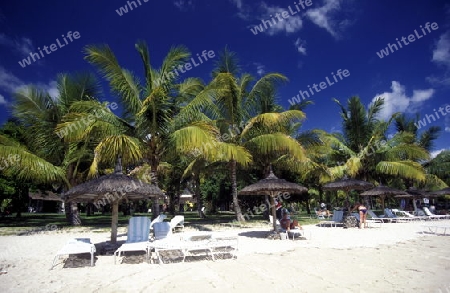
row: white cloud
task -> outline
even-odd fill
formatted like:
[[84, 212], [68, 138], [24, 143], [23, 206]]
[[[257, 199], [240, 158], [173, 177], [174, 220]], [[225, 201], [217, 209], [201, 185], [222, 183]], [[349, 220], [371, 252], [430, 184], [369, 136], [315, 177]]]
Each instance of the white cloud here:
[[450, 132], [450, 115], [447, 115], [444, 120], [444, 131], [446, 132]]
[[43, 84], [39, 83], [37, 86], [40, 88], [44, 90], [54, 99], [59, 96], [59, 91], [57, 87], [57, 82], [53, 80], [47, 84]]
[[[0, 90], [10, 93], [13, 93], [19, 90], [26, 88], [27, 84], [14, 75], [10, 72], [0, 66]], [[59, 91], [57, 87], [57, 82], [53, 80], [49, 81], [51, 82], [45, 83], [39, 82], [35, 84], [36, 87], [46, 92], [53, 98], [59, 97]], [[0, 98], [0, 104], [2, 104], [2, 100]]]
[[254, 64], [256, 67], [257, 74], [260, 76], [264, 75], [266, 71], [266, 69], [265, 65], [262, 64], [258, 62], [255, 62]]
[[10, 93], [14, 92], [19, 88], [24, 85], [24, 82], [22, 81], [10, 72], [5, 69], [1, 66], [0, 67], [0, 90], [2, 90]]
[[236, 5], [236, 6], [239, 10], [243, 8], [243, 4], [242, 0], [230, 0], [232, 3]]
[[413, 90], [413, 95], [410, 97], [407, 96], [405, 92], [405, 86], [401, 85], [398, 81], [392, 81], [391, 92], [385, 92], [377, 95], [372, 99], [372, 103], [379, 97], [384, 97], [384, 103], [383, 107], [378, 116], [378, 118], [384, 120], [388, 120], [391, 116], [393, 114], [397, 112], [403, 112], [412, 113], [416, 112], [421, 105], [432, 97], [434, 93], [434, 89], [418, 90]]
[[288, 9], [275, 6], [269, 6], [263, 1], [260, 6], [262, 13], [261, 18], [260, 16], [261, 21], [270, 21], [273, 25], [264, 31], [269, 35], [275, 35], [279, 33], [284, 33], [288, 34], [298, 32], [303, 26], [303, 21], [299, 15], [295, 15], [289, 14], [289, 17], [285, 19], [283, 18], [280, 20], [275, 16], [277, 13], [281, 15], [283, 11], [288, 11]]
[[325, 4], [321, 7], [317, 8], [309, 9], [306, 11], [306, 15], [313, 23], [322, 28], [328, 31], [331, 35], [337, 39], [341, 38], [340, 37], [340, 31], [352, 23], [349, 19], [337, 20], [337, 16], [341, 9], [342, 0], [325, 0]]
[[438, 64], [442, 64], [449, 68], [450, 68], [450, 31], [447, 31], [447, 32], [441, 35], [433, 51], [432, 61]]
[[4, 96], [0, 94], [0, 105], [7, 105], [8, 103], [8, 102], [4, 97]]
[[450, 30], [441, 35], [439, 39], [436, 43], [433, 50], [432, 54], [432, 58], [431, 60], [439, 66], [443, 67], [446, 71], [441, 75], [433, 75], [426, 77], [426, 80], [433, 85], [442, 86], [450, 86]]
[[433, 85], [438, 85], [449, 86], [450, 84], [450, 77], [446, 76], [448, 75], [441, 76], [437, 76], [431, 75], [433, 76], [426, 77], [426, 80]]
[[298, 52], [304, 55], [308, 54], [306, 52], [306, 41], [302, 40], [299, 38], [297, 38], [297, 39], [294, 44], [295, 44], [295, 48], [296, 47]]
[[26, 55], [30, 53], [31, 52], [35, 51], [32, 42], [29, 38], [21, 37], [23, 38], [16, 38], [16, 39], [9, 37], [6, 35], [2, 33], [0, 33], [0, 45], [3, 45], [10, 48], [19, 55]]
[[249, 21], [252, 19], [253, 12], [252, 11], [248, 5], [244, 5], [243, 0], [228, 0], [235, 5], [238, 10], [238, 14], [237, 14], [241, 19]]
[[430, 152], [430, 155], [432, 159], [434, 158], [442, 152], [447, 150], [445, 149], [441, 149], [439, 150], [438, 150]]
[[172, 3], [180, 10], [182, 11], [186, 11], [190, 8], [193, 7], [193, 1], [191, 0], [176, 0]]

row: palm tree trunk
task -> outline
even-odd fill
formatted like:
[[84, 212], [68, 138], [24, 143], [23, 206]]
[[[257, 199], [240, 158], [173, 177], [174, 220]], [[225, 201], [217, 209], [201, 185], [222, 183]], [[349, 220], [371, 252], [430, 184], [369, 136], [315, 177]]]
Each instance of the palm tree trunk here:
[[115, 243], [117, 242], [117, 238], [118, 220], [118, 205], [119, 207], [118, 201], [114, 201], [112, 204], [112, 214], [111, 233], [111, 243]]
[[203, 201], [200, 189], [200, 179], [198, 174], [196, 174], [194, 175], [195, 179], [195, 193], [197, 200], [197, 210], [200, 218], [204, 218], [204, 214], [202, 210], [203, 206]]
[[71, 225], [77, 226], [81, 225], [81, 219], [79, 213], [78, 207], [76, 202], [70, 202], [70, 221]]
[[271, 210], [273, 221], [273, 226], [274, 232], [278, 233], [277, 225], [276, 208], [275, 202], [274, 200], [274, 196], [270, 196]]
[[[72, 202], [68, 203], [66, 201], [65, 206], [66, 218], [70, 224], [76, 226], [81, 225], [81, 219], [79, 214], [78, 207], [76, 202]], [[76, 185], [77, 183], [73, 175], [74, 173], [75, 166], [73, 163], [68, 166], [67, 177], [69, 182], [72, 187]]]
[[[152, 200], [152, 220], [159, 216], [160, 212], [159, 205], [159, 198], [157, 197], [153, 197]], [[158, 186], [157, 173], [157, 166], [156, 164], [152, 164], [151, 171], [152, 184]]]
[[232, 193], [233, 205], [236, 217], [237, 220], [245, 222], [245, 219], [242, 214], [241, 208], [240, 208], [237, 196], [237, 174], [236, 176], [237, 168], [237, 164], [235, 160], [231, 160], [230, 162], [231, 184]]

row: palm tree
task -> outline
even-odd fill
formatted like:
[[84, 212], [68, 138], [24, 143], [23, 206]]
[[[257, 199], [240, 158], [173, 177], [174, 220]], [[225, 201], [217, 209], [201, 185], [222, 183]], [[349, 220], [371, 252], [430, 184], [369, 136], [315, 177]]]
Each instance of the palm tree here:
[[46, 184], [63, 183], [67, 182], [65, 177], [65, 173], [63, 169], [54, 165], [42, 158], [31, 152], [27, 147], [16, 140], [5, 135], [1, 134], [0, 137], [0, 157], [2, 158], [1, 165], [0, 174], [5, 177], [14, 179], [14, 188], [15, 192], [13, 200], [17, 209], [17, 217], [21, 216], [22, 207], [21, 204], [28, 199], [29, 187], [31, 183], [36, 184]]
[[427, 150], [429, 153], [433, 147], [433, 141], [437, 139], [442, 128], [438, 126], [432, 126], [427, 129], [423, 131], [419, 134], [418, 128], [416, 126], [419, 120], [419, 114], [413, 119], [408, 117], [403, 113], [396, 116], [395, 119], [395, 125], [398, 132], [407, 132], [413, 134], [414, 139], [416, 144]]
[[445, 150], [440, 153], [434, 158], [428, 162], [424, 163], [424, 168], [425, 168], [429, 177], [427, 183], [428, 187], [432, 189], [441, 189], [445, 187], [445, 184], [450, 186], [450, 175], [448, 171], [450, 168], [450, 150]]
[[[147, 46], [144, 42], [139, 41], [135, 46], [143, 64], [144, 72], [143, 83], [133, 73], [121, 67], [111, 49], [107, 45], [87, 46], [85, 50], [87, 59], [91, 64], [95, 65], [109, 82], [111, 90], [118, 98], [124, 110], [124, 118], [120, 120], [123, 127], [111, 132], [102, 139], [96, 148], [96, 156], [91, 167], [91, 175], [96, 175], [98, 162], [111, 163], [120, 155], [125, 165], [146, 163], [150, 165], [154, 185], [158, 183], [158, 168], [163, 161], [168, 151], [175, 145], [177, 149], [189, 151], [210, 141], [212, 137], [211, 126], [206, 123], [195, 123], [204, 116], [199, 110], [206, 101], [210, 100], [209, 93], [198, 79], [186, 79], [182, 83], [178, 82], [178, 72], [174, 69], [184, 65], [191, 55], [186, 48], [181, 46], [171, 48], [159, 69], [152, 67]], [[159, 214], [159, 205], [155, 199], [153, 205], [153, 218]], [[190, 117], [181, 113], [181, 107], [187, 108], [184, 112], [194, 111], [194, 115]], [[179, 115], [185, 118], [173, 119]], [[176, 129], [178, 134], [173, 135]]]
[[260, 162], [268, 173], [270, 162], [282, 154], [288, 153], [294, 156], [300, 157], [304, 156], [304, 151], [297, 141], [287, 134], [286, 126], [293, 121], [303, 119], [305, 116], [303, 112], [296, 110], [291, 110], [283, 112], [265, 112], [278, 109], [270, 99], [276, 85], [287, 80], [282, 74], [274, 73], [265, 75], [253, 83], [253, 77], [248, 74], [243, 74], [238, 78], [239, 69], [235, 54], [226, 48], [220, 57], [213, 74], [213, 79], [209, 86], [217, 91], [214, 96], [214, 101], [211, 113], [216, 114], [213, 118], [219, 134], [222, 149], [222, 157], [228, 161], [231, 181], [233, 204], [237, 220], [245, 221], [240, 208], [237, 196], [237, 180], [236, 175], [238, 163], [244, 167], [248, 164], [248, 160], [251, 156], [261, 158]]
[[[95, 78], [92, 74], [78, 74], [72, 75], [64, 74], [60, 74], [57, 79], [58, 96], [52, 97], [47, 93], [33, 86], [28, 87], [20, 90], [14, 95], [15, 101], [12, 107], [12, 111], [13, 115], [25, 129], [25, 139], [26, 145], [32, 153], [54, 165], [59, 166], [65, 170], [67, 184], [62, 185], [66, 188], [83, 181], [85, 176], [82, 168], [87, 168], [93, 159], [92, 152], [93, 146], [90, 141], [83, 141], [76, 143], [67, 143], [64, 139], [65, 133], [54, 131], [58, 124], [63, 122], [63, 117], [68, 114], [72, 105], [80, 101], [91, 101], [99, 96], [99, 87]], [[81, 222], [78, 215], [76, 205], [72, 204], [71, 210], [66, 210], [68, 218], [73, 224], [78, 224]], [[76, 131], [79, 126], [75, 125], [74, 131], [71, 127], [68, 132]]]

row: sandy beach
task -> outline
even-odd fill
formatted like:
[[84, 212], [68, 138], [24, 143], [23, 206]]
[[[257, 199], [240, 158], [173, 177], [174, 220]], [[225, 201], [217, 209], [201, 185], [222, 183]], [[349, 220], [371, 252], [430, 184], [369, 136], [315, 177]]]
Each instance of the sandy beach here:
[[[227, 228], [226, 232], [239, 234], [239, 249], [237, 259], [209, 260], [194, 260], [183, 263], [151, 264], [144, 262], [143, 253], [132, 254], [122, 259], [123, 263], [114, 265], [114, 256], [96, 254], [95, 266], [90, 268], [88, 256], [74, 256], [64, 263], [63, 259], [53, 270], [49, 270], [56, 252], [71, 238], [79, 237], [88, 238], [96, 245], [109, 241], [109, 233], [92, 231], [68, 232], [49, 231], [42, 234], [23, 236], [0, 236], [0, 266], [2, 270], [0, 277], [0, 292], [268, 292], [284, 292], [288, 290], [298, 292], [405, 292], [450, 292], [450, 282], [448, 278], [450, 272], [450, 236], [422, 234], [424, 224], [450, 225], [450, 221], [432, 222], [382, 224], [382, 228], [357, 229], [305, 226], [307, 240], [271, 240], [266, 238], [270, 227], [239, 229]], [[126, 241], [125, 229], [121, 228], [119, 241]], [[81, 264], [76, 267], [68, 267], [70, 263]]]

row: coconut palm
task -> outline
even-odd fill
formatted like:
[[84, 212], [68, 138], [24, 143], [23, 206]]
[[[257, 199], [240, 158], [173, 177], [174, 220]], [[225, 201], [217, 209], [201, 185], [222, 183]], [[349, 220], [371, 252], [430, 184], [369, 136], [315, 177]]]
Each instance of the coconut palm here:
[[[203, 104], [211, 103], [210, 93], [198, 79], [187, 79], [179, 83], [178, 73], [175, 69], [185, 64], [190, 58], [190, 54], [186, 48], [181, 46], [171, 48], [158, 69], [151, 65], [147, 45], [140, 40], [135, 46], [143, 64], [144, 74], [142, 81], [138, 79], [134, 73], [121, 67], [118, 62], [112, 50], [107, 45], [87, 46], [85, 50], [87, 59], [91, 64], [95, 65], [109, 82], [111, 90], [117, 97], [124, 110], [124, 117], [119, 124], [126, 123], [103, 138], [96, 148], [96, 156], [91, 169], [91, 175], [95, 175], [98, 169], [96, 165], [100, 162], [111, 164], [120, 154], [125, 165], [141, 163], [148, 163], [151, 168], [153, 183], [158, 184], [158, 177], [157, 170], [166, 155], [167, 151], [175, 145], [185, 150], [190, 151], [210, 141], [213, 137], [212, 127], [207, 123], [195, 123], [205, 116], [199, 111]], [[159, 214], [159, 205], [155, 199], [153, 205], [153, 218]], [[182, 106], [186, 109], [183, 113], [195, 113], [191, 116], [180, 113]], [[175, 130], [179, 130], [174, 137], [173, 134]], [[175, 120], [179, 114], [181, 118]]]
[[418, 145], [430, 152], [433, 147], [433, 141], [437, 139], [442, 128], [438, 126], [430, 126], [427, 130], [421, 131], [420, 135], [417, 126], [416, 126], [419, 120], [418, 114], [415, 118], [409, 118], [403, 113], [395, 117], [395, 125], [398, 132], [408, 132], [413, 134], [414, 140]]
[[424, 148], [412, 142], [412, 135], [405, 132], [395, 134], [392, 138], [388, 139], [386, 133], [388, 128], [397, 115], [395, 113], [389, 121], [379, 121], [376, 116], [380, 111], [384, 103], [383, 99], [379, 98], [366, 110], [358, 97], [353, 97], [348, 100], [348, 108], [343, 107], [339, 101], [335, 100], [341, 109], [341, 115], [343, 119], [343, 136], [331, 135], [327, 137], [328, 143], [332, 143], [334, 151], [332, 154], [335, 159], [345, 161], [345, 165], [336, 167], [353, 177], [364, 180], [379, 180], [381, 176], [389, 178], [400, 177], [406, 179], [423, 181], [425, 178], [424, 170], [419, 162], [428, 158], [429, 154]]
[[[92, 158], [91, 152], [92, 146], [89, 141], [72, 144], [65, 143], [61, 133], [56, 133], [55, 128], [62, 120], [63, 116], [67, 114], [71, 105], [77, 101], [85, 101], [92, 100], [99, 95], [99, 87], [93, 74], [76, 74], [72, 75], [64, 74], [59, 74], [57, 80], [58, 95], [53, 97], [46, 92], [34, 86], [29, 86], [18, 91], [14, 96], [15, 100], [12, 109], [12, 114], [25, 129], [24, 141], [26, 146], [32, 153], [54, 165], [63, 168], [65, 175], [65, 181], [64, 188], [83, 180], [83, 166], [86, 168], [87, 164]], [[81, 223], [76, 212], [76, 206], [72, 206], [75, 212], [71, 220], [76, 223]]]
[[227, 160], [229, 165], [234, 210], [238, 220], [245, 221], [240, 208], [237, 196], [237, 183], [236, 174], [238, 163], [245, 166], [248, 158], [253, 154], [253, 158], [261, 158], [260, 163], [268, 170], [271, 161], [283, 154], [288, 153], [299, 158], [304, 157], [304, 151], [298, 142], [287, 134], [286, 126], [294, 121], [304, 119], [304, 113], [297, 110], [291, 110], [283, 112], [265, 112], [269, 110], [274, 111], [276, 107], [270, 97], [277, 84], [287, 81], [286, 77], [278, 73], [267, 74], [255, 81], [251, 75], [243, 74], [238, 78], [239, 68], [235, 54], [225, 48], [213, 72], [213, 79], [209, 86], [218, 92], [213, 95], [216, 108], [210, 112], [215, 114], [214, 119], [219, 134], [220, 147], [218, 148], [222, 154], [222, 158]]
[[445, 184], [450, 186], [450, 175], [448, 171], [450, 168], [450, 150], [445, 150], [440, 153], [434, 158], [428, 162], [424, 163], [424, 168], [425, 168], [429, 177], [428, 184], [428, 188], [433, 189], [441, 189], [445, 187]]
[[28, 195], [30, 184], [55, 184], [66, 182], [65, 173], [63, 169], [32, 153], [27, 147], [16, 140], [5, 135], [0, 135], [0, 158], [2, 158], [0, 165], [0, 176], [14, 179], [14, 188], [15, 192], [13, 196], [13, 200], [17, 209], [17, 217], [21, 217], [22, 203], [28, 199]]

